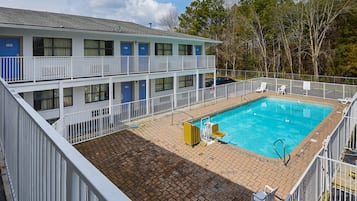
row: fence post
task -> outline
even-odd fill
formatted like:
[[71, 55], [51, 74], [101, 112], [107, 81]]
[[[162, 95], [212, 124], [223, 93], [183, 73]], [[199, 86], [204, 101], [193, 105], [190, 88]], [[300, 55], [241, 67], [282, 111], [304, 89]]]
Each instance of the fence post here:
[[129, 60], [130, 62], [129, 56], [126, 57], [127, 63], [127, 74], [128, 76], [130, 74], [129, 69], [129, 65], [130, 67]]
[[343, 93], [342, 98], [345, 98], [345, 85], [343, 83], [342, 87], [343, 85]]
[[152, 119], [153, 121], [154, 113], [154, 98], [151, 98], [152, 101], [151, 102], [152, 106], [151, 104], [151, 109]]
[[130, 101], [128, 104], [128, 121], [130, 124], [131, 120], [131, 110], [132, 104]]
[[[189, 110], [191, 110], [191, 106], [190, 99], [191, 95], [190, 94], [192, 93], [188, 92], [188, 102]], [[197, 89], [196, 88], [196, 90], [197, 90]]]
[[148, 59], [148, 72], [150, 75], [151, 71], [151, 56], [149, 56]]
[[228, 94], [228, 86], [226, 84], [225, 86], [226, 100], [228, 100], [229, 99]]

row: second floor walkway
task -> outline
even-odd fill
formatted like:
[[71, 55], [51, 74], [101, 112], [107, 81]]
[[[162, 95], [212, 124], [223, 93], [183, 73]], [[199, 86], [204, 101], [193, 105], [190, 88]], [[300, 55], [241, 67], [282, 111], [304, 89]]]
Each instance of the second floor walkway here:
[[62, 57], [28, 57], [24, 56], [14, 57], [0, 57], [0, 76], [9, 83], [22, 82], [31, 82], [64, 79], [69, 79], [95, 77], [99, 77], [119, 75], [146, 74], [162, 72], [181, 71], [199, 69], [215, 69], [215, 56], [211, 55], [207, 56], [121, 56], [117, 57], [113, 56], [97, 57], [78, 56]]

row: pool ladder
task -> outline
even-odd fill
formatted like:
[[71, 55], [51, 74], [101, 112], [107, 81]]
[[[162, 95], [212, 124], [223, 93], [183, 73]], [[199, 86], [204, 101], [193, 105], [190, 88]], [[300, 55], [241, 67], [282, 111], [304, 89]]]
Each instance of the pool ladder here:
[[[283, 140], [281, 139], [276, 140], [274, 143], [273, 142], [275, 152], [276, 152], [279, 157], [283, 162], [283, 163], [286, 167], [287, 165], [290, 160], [290, 155], [289, 153], [287, 161], [286, 159], [286, 146]], [[279, 141], [283, 148], [283, 156], [281, 155], [280, 154], [277, 148], [277, 144], [279, 144]]]

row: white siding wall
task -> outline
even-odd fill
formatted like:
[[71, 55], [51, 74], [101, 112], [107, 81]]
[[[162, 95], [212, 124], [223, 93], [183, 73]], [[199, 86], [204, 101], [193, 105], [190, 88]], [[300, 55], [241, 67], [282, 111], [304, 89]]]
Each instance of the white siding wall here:
[[[133, 46], [134, 55], [138, 55], [138, 43], [149, 43], [149, 55], [155, 56], [155, 43], [169, 43], [173, 44], [173, 55], [178, 55], [178, 44], [193, 44], [193, 54], [195, 54], [195, 45], [202, 45], [202, 54], [205, 55], [205, 48], [204, 43], [180, 40], [176, 40], [167, 38], [132, 37], [128, 36], [121, 36], [113, 34], [86, 33], [62, 31], [42, 30], [23, 30], [11, 28], [0, 28], [0, 36], [7, 36], [22, 37], [23, 43], [23, 51], [22, 49], [23, 56], [33, 56], [33, 37], [47, 37], [72, 38], [72, 56], [84, 56], [84, 39], [105, 40], [114, 40], [114, 56], [120, 56], [120, 41], [128, 42], [132, 42]], [[87, 104], [85, 104], [84, 97], [84, 87], [75, 87], [73, 90], [73, 106], [63, 108], [65, 113], [66, 114], [78, 111], [89, 110], [95, 108], [108, 106], [109, 101], [104, 101]], [[173, 90], [166, 91], [155, 93], [155, 82], [153, 78], [150, 82], [150, 96], [152, 97], [172, 94]], [[51, 119], [59, 117], [59, 109], [53, 109], [55, 110], [39, 111], [39, 113], [46, 119]], [[120, 83], [115, 83], [115, 98], [113, 101], [113, 105], [121, 103], [121, 87]], [[139, 99], [139, 82], [134, 81], [133, 88], [134, 89], [133, 96], [134, 101]], [[31, 105], [33, 106], [33, 92], [26, 92], [24, 95], [25, 100]], [[195, 89], [196, 81], [196, 77], [193, 73], [194, 81], [193, 80], [194, 86], [187, 88], [177, 88], [177, 93]], [[166, 75], [169, 76], [174, 76], [174, 73]], [[36, 86], [32, 89], [36, 91]], [[89, 80], [88, 85], [91, 84]]]

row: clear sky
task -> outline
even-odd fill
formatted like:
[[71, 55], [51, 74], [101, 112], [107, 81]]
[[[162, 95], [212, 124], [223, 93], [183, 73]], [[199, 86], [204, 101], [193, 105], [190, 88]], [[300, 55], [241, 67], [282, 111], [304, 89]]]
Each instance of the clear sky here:
[[157, 26], [160, 19], [164, 16], [172, 9], [176, 9], [179, 14], [185, 12], [186, 5], [188, 7], [193, 0], [0, 0], [0, 7], [6, 7], [27, 9], [34, 10], [55, 12], [88, 16], [120, 20], [131, 21], [139, 24], [146, 25], [150, 22]]

